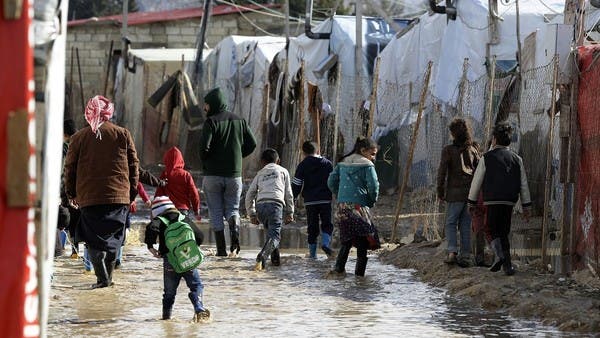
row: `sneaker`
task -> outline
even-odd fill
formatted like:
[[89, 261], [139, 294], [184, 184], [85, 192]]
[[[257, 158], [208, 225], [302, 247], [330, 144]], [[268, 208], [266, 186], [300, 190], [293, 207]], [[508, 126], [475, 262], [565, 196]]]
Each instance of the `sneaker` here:
[[211, 318], [210, 311], [206, 309], [205, 310], [198, 312], [195, 313], [193, 320], [193, 322], [199, 323], [200, 322], [206, 322], [210, 320]]
[[93, 270], [89, 270], [85, 269], [83, 273], [85, 275], [93, 275], [94, 273], [94, 271]]
[[121, 262], [122, 261], [118, 260], [115, 262], [115, 266], [114, 268], [115, 270], [120, 269], [121, 269]]
[[457, 265], [463, 268], [467, 268], [472, 266], [472, 262], [469, 259], [465, 258], [461, 258], [457, 260]]
[[70, 256], [71, 259], [78, 259], [79, 257], [77, 253], [72, 253]]
[[450, 252], [447, 257], [444, 261], [444, 263], [449, 264], [456, 264], [457, 262], [457, 257], [456, 253], [452, 252]]
[[334, 251], [330, 248], [326, 246], [321, 246], [321, 248], [326, 254], [328, 258], [329, 259], [333, 258], [334, 254]]
[[334, 278], [332, 279], [344, 278], [346, 275], [346, 271], [344, 270], [340, 272], [334, 269], [329, 271], [328, 271], [326, 275], [326, 278]]

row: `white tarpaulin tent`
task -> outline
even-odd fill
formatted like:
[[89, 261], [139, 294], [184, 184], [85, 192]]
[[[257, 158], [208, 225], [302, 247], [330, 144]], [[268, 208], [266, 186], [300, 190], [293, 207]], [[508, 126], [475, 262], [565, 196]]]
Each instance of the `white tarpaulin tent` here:
[[[515, 60], [517, 50], [516, 13], [514, 1], [498, 3], [498, 13], [502, 20], [498, 22], [498, 43], [489, 45], [489, 54], [487, 50], [490, 40], [488, 0], [464, 0], [457, 2], [457, 19], [447, 21], [446, 15], [434, 15], [424, 14], [417, 25], [399, 38], [392, 41], [381, 54], [381, 71], [378, 80], [381, 86], [394, 82], [400, 87], [411, 82], [417, 84], [421, 83], [428, 60], [434, 63], [429, 87], [434, 98], [443, 105], [456, 106], [459, 92], [458, 87], [462, 76], [464, 59], [468, 58], [469, 65], [466, 75], [468, 81], [475, 81], [486, 74], [486, 57], [495, 55], [498, 60]], [[550, 28], [550, 23], [562, 22], [563, 0], [546, 0], [543, 6], [539, 0], [520, 0], [520, 37], [522, 41], [531, 33], [537, 31], [539, 36], [545, 36]], [[376, 117], [378, 128], [376, 135], [381, 135], [400, 126], [414, 122], [415, 110], [411, 113], [410, 105], [404, 105], [407, 109], [401, 110], [384, 108], [398, 106], [384, 103], [378, 105]], [[538, 53], [537, 63], [549, 62], [553, 55], [542, 57], [542, 53]], [[411, 103], [418, 102], [420, 87], [416, 84]], [[378, 91], [378, 101], [391, 100], [384, 91]], [[479, 109], [472, 112], [474, 118], [481, 119], [483, 110]]]
[[[361, 69], [357, 71], [355, 59], [356, 41], [356, 18], [352, 16], [335, 16], [326, 20], [312, 30], [316, 33], [330, 33], [329, 39], [311, 39], [304, 34], [294, 39], [290, 39], [288, 65], [288, 78], [293, 79], [299, 71], [304, 60], [306, 81], [319, 87], [324, 102], [334, 108], [334, 113], [340, 112], [339, 121], [339, 130], [343, 134], [345, 152], [352, 148], [357, 131], [361, 124], [357, 119], [356, 110], [360, 102], [367, 99], [371, 90], [371, 78], [374, 59], [393, 37], [395, 33], [389, 25], [382, 18], [363, 17], [362, 28], [363, 36]], [[330, 82], [327, 74], [329, 70], [336, 71], [332, 66], [336, 63], [341, 66], [341, 79], [335, 79], [342, 82], [338, 85]], [[401, 27], [406, 26], [408, 20], [396, 20]], [[340, 89], [339, 97], [336, 97], [336, 88]], [[335, 61], [328, 63], [331, 59], [335, 55]], [[339, 108], [335, 102], [339, 100]], [[358, 82], [360, 87], [356, 88]]]
[[263, 147], [263, 127], [266, 122], [265, 110], [266, 94], [265, 87], [268, 81], [268, 72], [270, 64], [276, 54], [285, 48], [285, 38], [264, 36], [257, 37], [253, 36], [229, 36], [218, 43], [204, 62], [205, 80], [206, 88], [220, 87], [227, 98], [229, 109], [234, 113], [244, 118], [252, 129], [257, 140], [257, 147], [251, 156], [244, 161], [244, 175], [250, 177], [260, 168], [259, 157]]

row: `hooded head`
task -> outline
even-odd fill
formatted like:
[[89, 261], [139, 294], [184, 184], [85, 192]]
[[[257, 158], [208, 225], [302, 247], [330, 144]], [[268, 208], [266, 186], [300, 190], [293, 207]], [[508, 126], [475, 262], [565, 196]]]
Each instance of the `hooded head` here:
[[168, 196], [156, 196], [152, 202], [151, 210], [151, 214], [152, 218], [159, 216], [167, 212], [178, 212], [175, 206]]
[[211, 108], [207, 113], [207, 116], [211, 116], [219, 113], [223, 111], [227, 111], [228, 109], [225, 96], [222, 92], [219, 87], [213, 89], [206, 94], [204, 98], [204, 102]]
[[165, 171], [164, 171], [167, 175], [175, 169], [184, 169], [185, 163], [182, 154], [177, 147], [171, 147], [165, 154], [163, 158], [163, 162], [165, 166]]
[[76, 133], [77, 129], [76, 131], [75, 123], [73, 119], [65, 119], [63, 122], [63, 131], [64, 135], [69, 136], [69, 137]]
[[97, 138], [101, 139], [101, 134], [99, 128], [103, 123], [109, 120], [112, 116], [114, 112], [114, 106], [112, 102], [108, 99], [100, 95], [97, 95], [89, 100], [86, 107], [85, 112], [85, 118], [90, 126], [92, 131], [96, 136]]

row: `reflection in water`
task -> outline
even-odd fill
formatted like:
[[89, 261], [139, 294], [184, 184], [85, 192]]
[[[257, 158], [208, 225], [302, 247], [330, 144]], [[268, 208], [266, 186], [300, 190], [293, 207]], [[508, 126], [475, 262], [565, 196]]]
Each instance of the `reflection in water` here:
[[[80, 263], [63, 256], [57, 260], [50, 310], [49, 337], [134, 337], [311, 336], [345, 337], [386, 336], [435, 337], [507, 335], [557, 335], [557, 330], [533, 322], [513, 320], [505, 315], [473, 309], [467, 304], [449, 297], [442, 290], [430, 287], [416, 280], [411, 271], [380, 264], [375, 256], [371, 256], [365, 278], [355, 278], [351, 272], [343, 279], [327, 279], [326, 273], [334, 262], [326, 261], [322, 252], [317, 260], [304, 259], [306, 236], [301, 229], [284, 230], [282, 267], [268, 267], [267, 271], [259, 272], [251, 271], [262, 240], [262, 231], [245, 227], [241, 237], [246, 239], [241, 258], [233, 259], [208, 256], [201, 266], [201, 276], [205, 285], [204, 303], [211, 311], [213, 319], [210, 323], [191, 324], [193, 309], [187, 298], [185, 283], [181, 283], [174, 308], [174, 320], [168, 321], [159, 320], [161, 313], [162, 281], [162, 265], [160, 260], [152, 258], [143, 245], [126, 246], [123, 269], [116, 271], [114, 287], [92, 290], [82, 290], [94, 282], [95, 277], [84, 274]], [[351, 257], [347, 266], [349, 272], [353, 271], [355, 260]], [[211, 232], [205, 230], [206, 238], [212, 241]], [[208, 243], [202, 248], [206, 249], [214, 247]]]

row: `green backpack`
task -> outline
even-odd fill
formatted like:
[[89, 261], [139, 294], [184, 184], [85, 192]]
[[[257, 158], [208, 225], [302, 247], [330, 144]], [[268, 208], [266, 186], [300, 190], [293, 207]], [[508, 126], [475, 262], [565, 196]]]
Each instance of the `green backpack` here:
[[194, 232], [190, 225], [183, 221], [185, 217], [184, 215], [180, 214], [177, 221], [170, 223], [168, 219], [160, 216], [158, 217], [167, 227], [164, 234], [166, 247], [168, 248], [167, 259], [177, 273], [183, 273], [191, 270], [197, 267], [202, 262], [204, 257], [196, 243]]

